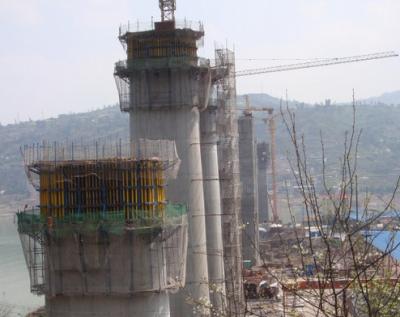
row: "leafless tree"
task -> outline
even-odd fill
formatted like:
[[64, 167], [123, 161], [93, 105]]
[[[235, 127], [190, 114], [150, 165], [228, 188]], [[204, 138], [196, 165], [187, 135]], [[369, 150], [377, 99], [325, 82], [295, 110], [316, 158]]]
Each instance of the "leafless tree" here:
[[[388, 200], [380, 210], [371, 210], [370, 204], [371, 194], [360, 191], [358, 184], [358, 154], [362, 131], [356, 128], [356, 108], [353, 94], [353, 114], [350, 129], [343, 136], [343, 151], [335, 169], [339, 186], [335, 189], [329, 180], [323, 131], [320, 132], [321, 164], [321, 180], [318, 185], [309, 161], [305, 138], [297, 129], [295, 112], [290, 109], [281, 107], [281, 116], [292, 145], [292, 151], [288, 158], [289, 164], [298, 192], [294, 198], [287, 188], [286, 193], [287, 208], [291, 218], [292, 227], [283, 227], [275, 232], [275, 242], [278, 242], [278, 251], [283, 254], [279, 268], [272, 266], [265, 248], [258, 250], [263, 261], [263, 268], [271, 281], [275, 281], [283, 291], [281, 301], [267, 301], [261, 298], [251, 303], [246, 301], [245, 316], [317, 316], [336, 317], [359, 316], [377, 317], [400, 316], [400, 267], [391, 254], [399, 247], [400, 242], [396, 238], [396, 232], [388, 234], [385, 248], [379, 250], [374, 247], [374, 240], [381, 238], [378, 233], [390, 230], [400, 223], [399, 219], [393, 218], [389, 221], [382, 222], [386, 213], [392, 209], [399, 185], [398, 179]], [[301, 223], [296, 219], [295, 206], [299, 201], [305, 212]], [[230, 316], [226, 312], [213, 310], [213, 306], [206, 306], [216, 316]], [[209, 303], [196, 302], [197, 307], [203, 307]], [[380, 232], [372, 230], [379, 222]]]
[[4, 303], [0, 303], [0, 317], [7, 317], [11, 316], [11, 315], [13, 311], [13, 307], [10, 305]]
[[[318, 188], [310, 167], [304, 136], [298, 133], [295, 114], [289, 107], [280, 111], [293, 148], [292, 154], [289, 158], [289, 163], [305, 215], [301, 229], [292, 227], [293, 240], [287, 244], [283, 232], [278, 232], [281, 248], [285, 249], [287, 270], [285, 275], [276, 270], [269, 272], [281, 285], [286, 294], [299, 299], [303, 304], [301, 309], [296, 309], [293, 304], [291, 309], [287, 309], [288, 303], [284, 301], [284, 314], [300, 314], [322, 316], [394, 316], [394, 311], [400, 307], [397, 263], [390, 254], [400, 245], [395, 238], [395, 233], [389, 235], [384, 250], [377, 250], [373, 245], [374, 240], [379, 238], [379, 233], [369, 230], [379, 222], [392, 205], [399, 186], [399, 179], [395, 185], [391, 197], [382, 210], [369, 214], [369, 197], [367, 193], [360, 203], [359, 198], [357, 159], [362, 130], [356, 130], [356, 108], [353, 94], [353, 113], [351, 129], [344, 135], [343, 152], [338, 164], [339, 178], [339, 191], [330, 186], [327, 177], [326, 152], [322, 132], [320, 132], [322, 172], [322, 188]], [[294, 225], [296, 222], [292, 200], [287, 190], [287, 206]], [[386, 222], [379, 230], [384, 231], [389, 229], [397, 219], [392, 219], [392, 222]], [[354, 211], [362, 217], [354, 217]], [[264, 265], [268, 270], [268, 262]]]

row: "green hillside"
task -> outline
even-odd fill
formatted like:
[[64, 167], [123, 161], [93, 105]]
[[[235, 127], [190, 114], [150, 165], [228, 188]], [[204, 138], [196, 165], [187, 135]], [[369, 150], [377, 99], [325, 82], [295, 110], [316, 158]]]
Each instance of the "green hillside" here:
[[84, 141], [88, 141], [107, 136], [111, 138], [126, 138], [128, 134], [128, 115], [121, 113], [118, 107], [114, 106], [86, 113], [63, 115], [52, 119], [37, 121], [32, 121], [4, 126], [0, 126], [0, 202], [6, 203], [8, 199], [14, 199], [25, 198], [29, 193], [20, 152], [20, 146], [41, 142], [44, 140], [51, 142], [55, 141], [76, 140], [77, 142]]
[[[361, 131], [361, 135], [358, 156], [358, 172], [362, 189], [375, 193], [387, 193], [392, 190], [397, 178], [400, 174], [400, 166], [398, 158], [400, 157], [400, 107], [382, 105], [378, 106], [368, 105], [357, 105], [356, 110], [356, 130]], [[352, 124], [353, 110], [351, 106], [332, 106], [330, 107], [306, 107], [295, 110], [298, 135], [304, 135], [309, 163], [314, 175], [321, 175], [322, 169], [321, 131], [325, 149], [329, 174], [334, 176], [337, 172], [338, 164], [344, 150], [345, 132], [351, 130]], [[277, 121], [277, 148], [281, 170], [281, 178], [290, 178], [286, 170], [281, 168], [288, 168], [286, 161], [293, 148], [288, 139], [288, 133], [279, 116]], [[259, 123], [257, 127], [257, 133], [260, 139], [265, 139], [266, 131], [265, 124]]]
[[[67, 140], [88, 141], [103, 137], [118, 138], [128, 138], [128, 115], [120, 112], [118, 106], [111, 106], [95, 111], [86, 113], [63, 115], [53, 119], [20, 123], [0, 127], [0, 203], [12, 199], [21, 199], [26, 197], [29, 193], [19, 148], [25, 144], [30, 144], [45, 141], [63, 141]], [[400, 173], [400, 164], [398, 160], [400, 153], [400, 144], [399, 140], [400, 130], [400, 107], [381, 105], [358, 105], [357, 110], [357, 128], [363, 129], [359, 154], [359, 172], [362, 186], [367, 187], [371, 192], [384, 193], [392, 189], [396, 178]], [[301, 106], [296, 109], [297, 126], [300, 133], [304, 133], [311, 167], [316, 175], [320, 172], [321, 160], [320, 131], [322, 131], [327, 152], [327, 163], [332, 173], [343, 150], [344, 135], [345, 131], [351, 128], [352, 108], [348, 106], [315, 107]], [[287, 132], [278, 118], [277, 139], [279, 158], [279, 172], [281, 180], [290, 178], [287, 162], [287, 154], [291, 148]], [[251, 102], [258, 106], [273, 106], [279, 109], [279, 100], [267, 95], [256, 94], [251, 96]], [[261, 140], [267, 137], [265, 124], [259, 119], [256, 126], [258, 138]], [[239, 98], [241, 104], [243, 99]], [[257, 116], [262, 117], [263, 113]]]

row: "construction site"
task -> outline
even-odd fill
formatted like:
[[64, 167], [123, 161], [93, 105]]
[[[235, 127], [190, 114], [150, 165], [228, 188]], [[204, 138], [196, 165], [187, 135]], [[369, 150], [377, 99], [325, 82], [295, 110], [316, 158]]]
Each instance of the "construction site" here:
[[[394, 57], [398, 55], [390, 52], [239, 71], [235, 68], [235, 52], [227, 48], [216, 49], [213, 59], [198, 57], [198, 51], [205, 35], [203, 23], [175, 20], [176, 0], [160, 0], [161, 19], [145, 28], [132, 24], [120, 27], [118, 37], [126, 53], [126, 59], [115, 63], [114, 75], [118, 91], [121, 111], [129, 115], [130, 140], [79, 144], [71, 142], [33, 144], [21, 148], [27, 177], [40, 195], [38, 208], [20, 211], [17, 216], [18, 228], [31, 282], [31, 292], [45, 296], [45, 316], [79, 317], [93, 316], [289, 316], [286, 312], [300, 307], [305, 316], [316, 316], [312, 298], [297, 291], [311, 289], [318, 295], [330, 280], [317, 277], [322, 270], [313, 259], [313, 253], [306, 254], [298, 251], [310, 237], [312, 226], [317, 226], [317, 251], [332, 243], [325, 241], [323, 222], [312, 221], [295, 228], [282, 224], [278, 202], [281, 192], [277, 178], [276, 131], [277, 109], [253, 106], [248, 98], [242, 107], [237, 106], [236, 77]], [[334, 253], [342, 260], [330, 262], [329, 272], [340, 275], [341, 280], [332, 290], [350, 288], [352, 273], [345, 262], [351, 256], [339, 252], [339, 246]], [[261, 119], [255, 113], [261, 114], [268, 142], [257, 140], [254, 121]], [[398, 266], [394, 259], [386, 260], [385, 268]], [[325, 231], [333, 235], [341, 231], [330, 228]], [[335, 239], [336, 247], [344, 242], [339, 238]], [[370, 249], [366, 259], [373, 262]], [[383, 268], [379, 276], [388, 276]]]

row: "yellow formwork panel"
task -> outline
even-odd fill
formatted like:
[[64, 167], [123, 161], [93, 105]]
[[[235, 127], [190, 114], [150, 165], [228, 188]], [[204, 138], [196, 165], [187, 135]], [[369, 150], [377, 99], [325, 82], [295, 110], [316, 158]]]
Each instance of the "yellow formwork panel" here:
[[128, 58], [133, 59], [135, 58], [152, 57], [156, 58], [173, 56], [178, 57], [197, 57], [197, 50], [196, 39], [192, 37], [186, 37], [178, 38], [174, 36], [161, 36], [163, 37], [158, 37], [142, 39], [136, 38], [134, 37], [128, 40]]
[[127, 219], [160, 218], [164, 217], [166, 203], [163, 166], [160, 161], [152, 160], [112, 159], [112, 160], [80, 161], [71, 161], [52, 163], [38, 163], [35, 167], [40, 176], [40, 196], [41, 214], [46, 217], [63, 218], [67, 215], [79, 213], [93, 214], [110, 211], [124, 211]]

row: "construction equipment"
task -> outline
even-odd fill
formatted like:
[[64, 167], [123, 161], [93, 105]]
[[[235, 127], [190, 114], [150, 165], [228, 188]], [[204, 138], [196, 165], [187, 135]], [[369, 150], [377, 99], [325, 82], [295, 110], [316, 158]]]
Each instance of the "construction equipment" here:
[[275, 119], [276, 115], [273, 115], [274, 109], [269, 107], [259, 108], [251, 107], [249, 97], [247, 94], [245, 97], [245, 109], [242, 109], [245, 116], [251, 116], [253, 112], [268, 112], [268, 117], [262, 119], [265, 124], [267, 124], [268, 132], [270, 136], [271, 150], [271, 166], [272, 188], [272, 194], [271, 205], [273, 218], [272, 221], [274, 223], [278, 223], [280, 222], [278, 214], [277, 202], [277, 198], [276, 161], [276, 130]]
[[166, 21], [174, 21], [175, 19], [176, 1], [174, 0], [159, 0], [159, 6], [161, 10], [161, 19], [163, 22]]
[[273, 66], [265, 68], [251, 69], [239, 71], [236, 72], [236, 77], [248, 76], [253, 75], [269, 73], [287, 71], [300, 69], [320, 67], [325, 66], [358, 62], [371, 60], [388, 58], [392, 57], [396, 57], [400, 56], [395, 52], [393, 51], [384, 52], [371, 54], [360, 55], [348, 57], [336, 58], [331, 58], [311, 61], [300, 63], [291, 64], [285, 65]]
[[[396, 52], [392, 51], [370, 54], [339, 58], [322, 59], [300, 63], [268, 67], [264, 68], [244, 70], [235, 72], [236, 77], [240, 77], [261, 74], [286, 71], [326, 66], [340, 64], [350, 63], [387, 58], [400, 56]], [[277, 185], [276, 174], [277, 176], [276, 167], [276, 142], [275, 140], [276, 128], [273, 114], [274, 108], [256, 108], [250, 106], [249, 96], [245, 95], [245, 109], [238, 109], [243, 111], [244, 116], [251, 116], [252, 112], [267, 112], [269, 116], [268, 118], [264, 118], [263, 121], [267, 124], [270, 136], [271, 148], [271, 165], [272, 187], [272, 198], [271, 202], [273, 217], [273, 223], [278, 223], [279, 221], [277, 206]]]

